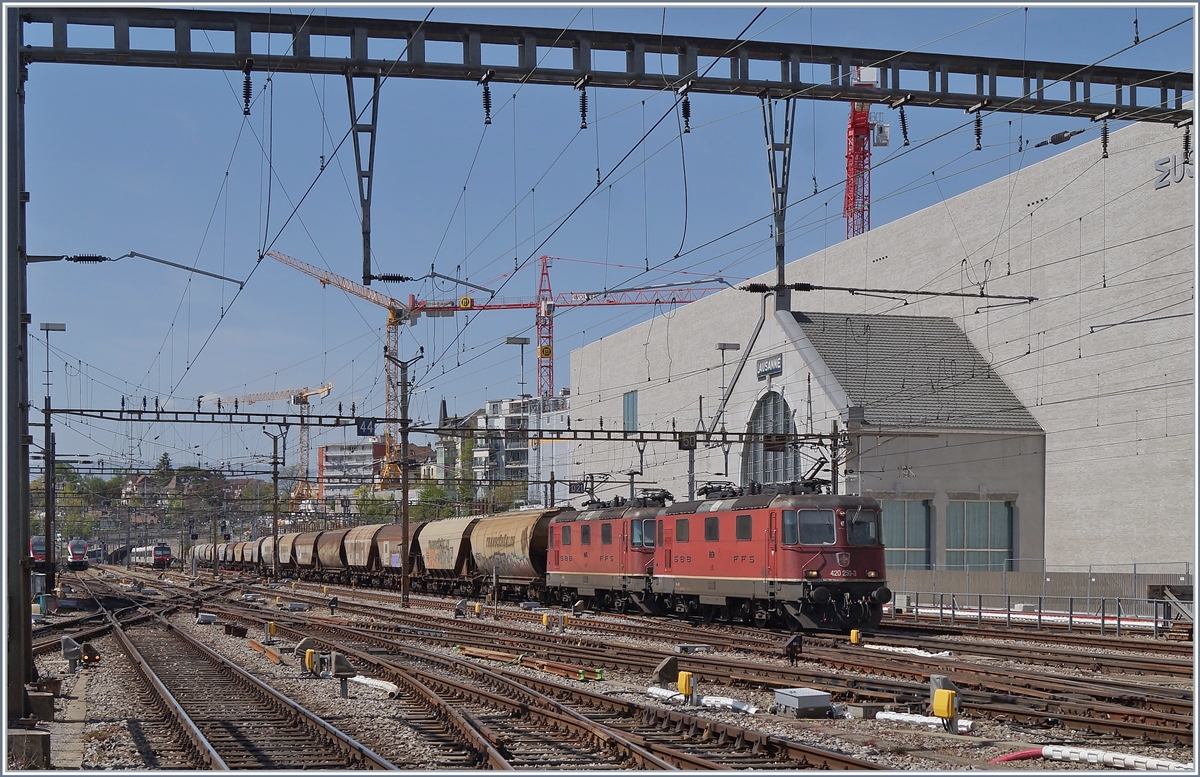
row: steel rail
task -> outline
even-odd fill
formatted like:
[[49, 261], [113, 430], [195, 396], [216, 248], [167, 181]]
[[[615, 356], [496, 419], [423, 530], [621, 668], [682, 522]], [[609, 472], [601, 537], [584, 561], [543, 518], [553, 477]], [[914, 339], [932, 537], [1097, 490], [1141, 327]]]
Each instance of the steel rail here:
[[201, 730], [199, 726], [190, 716], [153, 670], [121, 627], [113, 620], [112, 625], [112, 633], [122, 648], [134, 663], [137, 670], [144, 680], [154, 691], [161, 707], [175, 719], [184, 735], [196, 751], [197, 757], [211, 769], [228, 771], [230, 768]]
[[[711, 721], [674, 710], [662, 711], [653, 706], [636, 704], [632, 701], [615, 701], [626, 712], [635, 711], [635, 717], [662, 716], [666, 712], [672, 721], [693, 729], [707, 730], [721, 740], [744, 742], [755, 748], [767, 747], [790, 753], [789, 757], [802, 763], [815, 763], [831, 769], [885, 769], [879, 765], [815, 748], [786, 742], [761, 732]], [[526, 676], [493, 671], [474, 663], [465, 663], [411, 646], [398, 644], [391, 637], [314, 620], [308, 622], [308, 628], [342, 634], [366, 642], [456, 670], [466, 669], [494, 681], [503, 681], [507, 687], [517, 682], [516, 692], [526, 695], [530, 703], [539, 703], [558, 713], [581, 719], [592, 727], [600, 727], [608, 735], [629, 742], [630, 732], [594, 721], [581, 713], [529, 688]], [[713, 761], [675, 748], [644, 741], [644, 737], [638, 736], [642, 743], [631, 745], [644, 750], [657, 761], [655, 754], [683, 769], [708, 770], [721, 766]], [[572, 692], [603, 706], [604, 696], [543, 681], [536, 681], [553, 688], [554, 692]], [[313, 637], [313, 632], [287, 628], [298, 639], [303, 636], [311, 637], [338, 650], [347, 650], [343, 642], [335, 642], [330, 638]], [[355, 650], [355, 655], [363, 661], [381, 665], [391, 664], [388, 659]], [[260, 614], [226, 610], [231, 615], [258, 622]], [[424, 670], [408, 668], [415, 673], [431, 677], [430, 681], [452, 683], [443, 677], [427, 674]], [[505, 703], [504, 697], [497, 697], [498, 703]], [[520, 708], [528, 709], [528, 703]]]
[[[814, 763], [823, 768], [859, 769], [880, 769], [886, 767], [823, 750], [780, 740], [763, 733], [728, 724], [711, 721], [676, 711], [666, 711], [633, 702], [614, 702], [601, 695], [513, 673], [493, 671], [472, 662], [463, 663], [422, 649], [396, 643], [392, 638], [320, 621], [310, 621], [308, 632], [289, 627], [295, 637], [312, 636], [312, 628], [347, 634], [353, 639], [369, 641], [416, 658], [460, 671], [464, 669], [483, 678], [502, 683], [516, 693], [523, 694], [528, 701], [519, 708], [528, 710], [530, 701], [539, 703], [556, 714], [581, 721], [592, 731], [599, 729], [605, 736], [619, 740], [623, 746], [641, 752], [641, 759], [651, 759], [647, 765], [664, 768], [704, 769], [723, 768], [716, 762], [676, 748], [650, 742], [632, 743], [629, 732], [591, 719], [542, 693], [529, 688], [530, 684], [543, 686], [557, 693], [570, 693], [587, 698], [594, 704], [624, 711], [642, 717], [667, 715], [671, 720], [691, 728], [710, 732], [720, 739], [746, 743], [753, 748], [765, 747], [785, 752], [797, 762]], [[335, 642], [332, 638], [313, 637], [319, 642], [324, 642], [331, 648], [354, 653], [359, 660], [381, 666], [395, 666], [393, 661], [360, 651], [346, 648], [344, 642]], [[404, 670], [428, 677], [427, 682], [457, 685], [443, 677], [412, 668]], [[504, 697], [491, 695], [498, 704], [513, 704]], [[245, 618], [255, 616], [250, 613], [229, 613]]]
[[[1147, 699], [1146, 706], [1165, 706], [1167, 710], [1153, 715], [1136, 706], [1107, 703], [1104, 696], [1086, 706], [1063, 700], [1062, 693], [1089, 693], [1089, 689], [1078, 684], [1064, 686], [1061, 691], [1039, 691], [1032, 680], [1023, 687], [992, 681], [988, 684], [973, 682], [960, 673], [950, 676], [965, 687], [964, 702], [988, 714], [1010, 718], [1021, 703], [1043, 710], [1030, 719], [1057, 719], [1072, 727], [1085, 730], [1088, 719], [1110, 731], [1123, 731], [1153, 741], [1191, 741], [1190, 720], [1178, 712], [1189, 705], [1191, 701]], [[782, 666], [775, 669], [760, 665], [751, 668], [729, 660], [692, 655], [679, 656], [680, 667], [697, 673], [697, 679], [764, 684], [771, 688], [808, 684], [855, 698], [924, 702], [928, 697], [927, 679], [930, 671], [914, 671], [892, 661], [892, 675], [898, 671], [918, 682], [857, 677], [843, 674], [811, 672]], [[507, 635], [491, 632], [495, 627], [485, 621], [474, 621], [471, 627], [489, 630], [488, 636], [451, 635], [437, 641], [485, 646], [508, 645], [528, 649], [529, 641], [546, 643], [539, 653], [547, 658], [568, 654], [601, 666], [643, 671], [668, 654], [664, 651], [648, 651], [642, 659], [616, 655], [599, 645], [579, 645], [577, 636], [565, 641], [552, 635], [519, 634]], [[887, 672], [887, 665], [850, 659], [833, 651], [824, 651], [819, 659], [865, 672]], [[1119, 700], [1136, 702], [1143, 697], [1126, 689], [1110, 689]], [[1130, 720], [1119, 724], [1105, 723], [1115, 718], [1150, 720], [1152, 716], [1158, 723], [1140, 723]], [[1142, 687], [1142, 692], [1153, 696], [1158, 689]], [[1012, 673], [999, 673], [1006, 678]]]
[[[317, 621], [308, 621], [308, 631], [277, 624], [277, 629], [291, 634], [298, 639], [308, 636], [332, 649], [353, 656], [362, 663], [376, 667], [406, 683], [416, 682], [425, 686], [438, 685], [444, 686], [465, 697], [482, 697], [495, 706], [548, 717], [549, 721], [596, 740], [603, 746], [620, 748], [632, 755], [642, 768], [669, 769], [675, 768], [618, 733], [597, 730], [595, 724], [551, 699], [538, 694], [536, 700], [529, 689], [516, 687], [512, 682], [493, 674], [493, 679], [509, 686], [530, 698], [524, 703], [481, 689], [460, 684], [443, 677], [347, 646], [344, 642], [312, 635], [313, 628], [336, 632], [341, 631], [355, 639], [393, 648], [401, 647], [390, 639], [352, 629], [339, 629], [334, 625]], [[440, 655], [403, 646], [405, 653], [419, 653], [420, 659], [461, 669], [465, 663], [455, 662]], [[256, 614], [227, 608], [222, 611], [232, 616], [261, 622]]]

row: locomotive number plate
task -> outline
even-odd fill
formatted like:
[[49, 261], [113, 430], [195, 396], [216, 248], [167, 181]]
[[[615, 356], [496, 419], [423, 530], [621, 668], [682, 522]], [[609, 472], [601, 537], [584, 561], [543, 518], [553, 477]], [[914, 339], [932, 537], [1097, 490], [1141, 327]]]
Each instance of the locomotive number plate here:
[[858, 571], [851, 569], [835, 569], [829, 571], [828, 574], [831, 577], [858, 577]]

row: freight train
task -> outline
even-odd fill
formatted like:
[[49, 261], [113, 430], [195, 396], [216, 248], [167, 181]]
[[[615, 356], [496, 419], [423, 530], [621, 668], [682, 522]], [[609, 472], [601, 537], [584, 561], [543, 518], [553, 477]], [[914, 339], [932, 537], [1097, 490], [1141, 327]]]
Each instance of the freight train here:
[[[409, 577], [413, 591], [471, 597], [494, 594], [505, 600], [534, 600], [598, 610], [660, 614], [808, 630], [844, 630], [877, 625], [892, 594], [886, 585], [879, 502], [869, 498], [807, 493], [797, 488], [795, 493], [741, 495], [735, 491], [709, 493], [705, 499], [668, 505], [669, 493], [645, 494], [637, 499], [586, 503], [583, 509], [545, 508], [411, 523], [409, 546]], [[272, 537], [244, 542], [196, 545], [192, 550], [195, 563], [267, 575], [276, 562], [282, 577], [377, 587], [400, 587], [403, 541], [399, 524], [376, 524], [351, 528], [279, 535], [277, 552]]]

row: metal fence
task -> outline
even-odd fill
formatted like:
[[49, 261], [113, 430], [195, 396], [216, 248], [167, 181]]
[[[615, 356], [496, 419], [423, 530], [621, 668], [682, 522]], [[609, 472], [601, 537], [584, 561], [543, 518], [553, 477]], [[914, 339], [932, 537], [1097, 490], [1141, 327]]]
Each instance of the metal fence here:
[[890, 617], [899, 618], [936, 615], [941, 622], [958, 623], [1003, 621], [1041, 627], [1045, 623], [1100, 626], [1101, 631], [1121, 634], [1123, 630], [1151, 630], [1155, 634], [1178, 621], [1191, 623], [1194, 612], [1192, 601], [1193, 568], [1189, 562], [1078, 566], [1046, 565], [1043, 559], [1013, 561], [1021, 571], [935, 568], [888, 568], [888, 583], [895, 593]]
[[961, 595], [1014, 596], [1020, 603], [1027, 603], [1030, 597], [1073, 597], [1088, 600], [1108, 598], [1137, 599], [1162, 598], [1156, 593], [1163, 586], [1188, 591], [1193, 584], [1193, 565], [1189, 562], [1172, 562], [1096, 565], [1047, 565], [1044, 559], [1014, 559], [1011, 565], [1021, 571], [969, 569], [940, 567], [916, 568], [888, 566], [888, 584], [894, 591], [922, 591]]

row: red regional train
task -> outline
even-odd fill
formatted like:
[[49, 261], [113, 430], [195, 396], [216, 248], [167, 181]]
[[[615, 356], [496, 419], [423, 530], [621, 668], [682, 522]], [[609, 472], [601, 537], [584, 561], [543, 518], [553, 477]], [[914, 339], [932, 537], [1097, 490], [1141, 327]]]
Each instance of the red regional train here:
[[83, 570], [87, 569], [89, 565], [88, 554], [88, 544], [86, 540], [80, 539], [74, 539], [66, 543], [64, 556], [66, 560], [68, 569], [73, 570]]
[[46, 572], [46, 547], [44, 535], [34, 535], [30, 537], [30, 556], [32, 560], [33, 570], [37, 572]]
[[[475, 597], [492, 592], [494, 580], [499, 598], [571, 605], [580, 601], [589, 609], [663, 614], [814, 630], [844, 630], [877, 625], [892, 594], [886, 585], [879, 502], [869, 498], [812, 493], [798, 486], [778, 488], [786, 493], [744, 495], [732, 489], [710, 492], [705, 499], [671, 504], [667, 492], [648, 493], [636, 499], [589, 503], [580, 511], [571, 508], [527, 509], [492, 515], [451, 518], [410, 524], [409, 573], [413, 591]], [[280, 535], [277, 551], [271, 537], [245, 542], [196, 545], [192, 552], [197, 563], [266, 574], [276, 562], [282, 576], [336, 583], [398, 588], [401, 577], [401, 530], [397, 524], [377, 524], [351, 528]]]
[[173, 559], [172, 550], [168, 544], [160, 542], [154, 545], [136, 547], [132, 549], [131, 558], [133, 566], [149, 567], [156, 569], [165, 569], [171, 565]]

